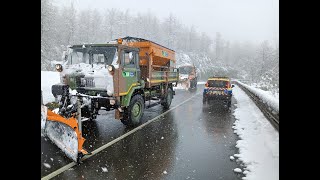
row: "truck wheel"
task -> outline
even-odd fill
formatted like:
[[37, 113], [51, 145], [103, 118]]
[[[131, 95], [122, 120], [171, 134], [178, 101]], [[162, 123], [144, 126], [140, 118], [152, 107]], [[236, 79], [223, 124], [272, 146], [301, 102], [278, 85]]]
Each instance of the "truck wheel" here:
[[207, 100], [203, 95], [203, 104], [207, 104]]
[[196, 80], [192, 80], [190, 83], [190, 89], [188, 90], [192, 91], [195, 91], [197, 88], [197, 84]]
[[193, 81], [191, 79], [189, 82], [190, 85], [188, 90], [191, 91], [192, 91], [193, 87]]
[[145, 106], [144, 101], [141, 95], [136, 95], [131, 99], [130, 104], [126, 110], [123, 118], [121, 121], [124, 125], [129, 126], [135, 126], [139, 124], [144, 111]]
[[173, 95], [172, 90], [171, 88], [168, 88], [166, 97], [165, 98], [163, 103], [162, 104], [165, 109], [168, 109], [170, 107], [172, 100]]
[[194, 88], [197, 89], [197, 80], [195, 80], [194, 83]]
[[196, 88], [196, 84], [195, 80], [192, 80], [192, 89]]

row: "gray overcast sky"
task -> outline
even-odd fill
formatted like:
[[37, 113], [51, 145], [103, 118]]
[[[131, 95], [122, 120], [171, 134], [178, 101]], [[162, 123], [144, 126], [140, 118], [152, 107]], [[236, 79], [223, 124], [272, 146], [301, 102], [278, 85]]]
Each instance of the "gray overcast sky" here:
[[[115, 8], [124, 11], [129, 9], [130, 14], [134, 15], [138, 12], [145, 13], [149, 11], [153, 13], [162, 20], [171, 13], [176, 16], [181, 23], [189, 26], [194, 25], [198, 32], [205, 32], [214, 39], [216, 32], [221, 32], [223, 39], [234, 41], [244, 41], [248, 40], [254, 42], [260, 42], [264, 40], [269, 40], [273, 42], [279, 38], [279, 0], [157, 0], [73, 0], [76, 8], [79, 9], [95, 8], [103, 12], [109, 8]], [[72, 0], [53, 0], [54, 4], [61, 6], [69, 6], [71, 1]]]

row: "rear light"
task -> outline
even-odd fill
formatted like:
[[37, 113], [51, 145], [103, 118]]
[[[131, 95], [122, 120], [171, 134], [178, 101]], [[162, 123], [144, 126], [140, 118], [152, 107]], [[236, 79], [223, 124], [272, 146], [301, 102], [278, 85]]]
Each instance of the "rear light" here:
[[208, 87], [208, 82], [206, 82], [205, 87]]

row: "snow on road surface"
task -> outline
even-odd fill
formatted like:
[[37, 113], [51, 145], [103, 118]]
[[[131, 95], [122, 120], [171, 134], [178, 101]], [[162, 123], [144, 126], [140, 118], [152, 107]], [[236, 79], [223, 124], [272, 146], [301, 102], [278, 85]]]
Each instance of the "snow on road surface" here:
[[279, 134], [265, 117], [259, 109], [249, 97], [237, 86], [233, 88], [234, 99], [235, 98], [237, 102], [234, 114], [236, 119], [234, 128], [234, 132], [241, 138], [237, 141], [236, 146], [239, 150], [239, 154], [233, 156], [240, 158], [238, 159], [245, 164], [246, 176], [242, 179], [251, 180], [275, 180], [279, 179]]
[[43, 104], [48, 104], [46, 103], [55, 101], [55, 99], [51, 92], [51, 86], [54, 84], [60, 83], [60, 79], [59, 72], [49, 71], [41, 71], [41, 87], [43, 98]]
[[186, 90], [186, 87], [185, 87], [180, 84], [178, 84], [176, 88], [174, 85], [173, 90], [180, 89]]
[[230, 156], [230, 160], [234, 160], [235, 158], [232, 156]]
[[47, 168], [51, 168], [51, 165], [47, 163], [43, 163], [43, 165]]
[[235, 168], [234, 171], [234, 172], [241, 173], [243, 171], [239, 168]]

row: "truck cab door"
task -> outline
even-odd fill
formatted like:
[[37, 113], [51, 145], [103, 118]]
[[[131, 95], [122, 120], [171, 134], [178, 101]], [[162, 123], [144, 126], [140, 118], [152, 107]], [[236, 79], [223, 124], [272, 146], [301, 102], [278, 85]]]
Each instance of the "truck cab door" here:
[[126, 95], [130, 91], [132, 87], [136, 86], [137, 84], [140, 80], [141, 73], [139, 65], [139, 59], [138, 52], [133, 50], [131, 50], [123, 49], [121, 52], [120, 57], [121, 55], [121, 62], [122, 70], [120, 75], [119, 73], [119, 84], [119, 95], [121, 96]]
[[122, 65], [123, 63], [123, 69], [124, 77], [128, 78], [132, 78], [132, 80], [139, 81], [141, 77], [140, 76], [139, 58], [138, 52], [134, 51], [123, 50], [123, 56], [122, 61], [123, 59]]

